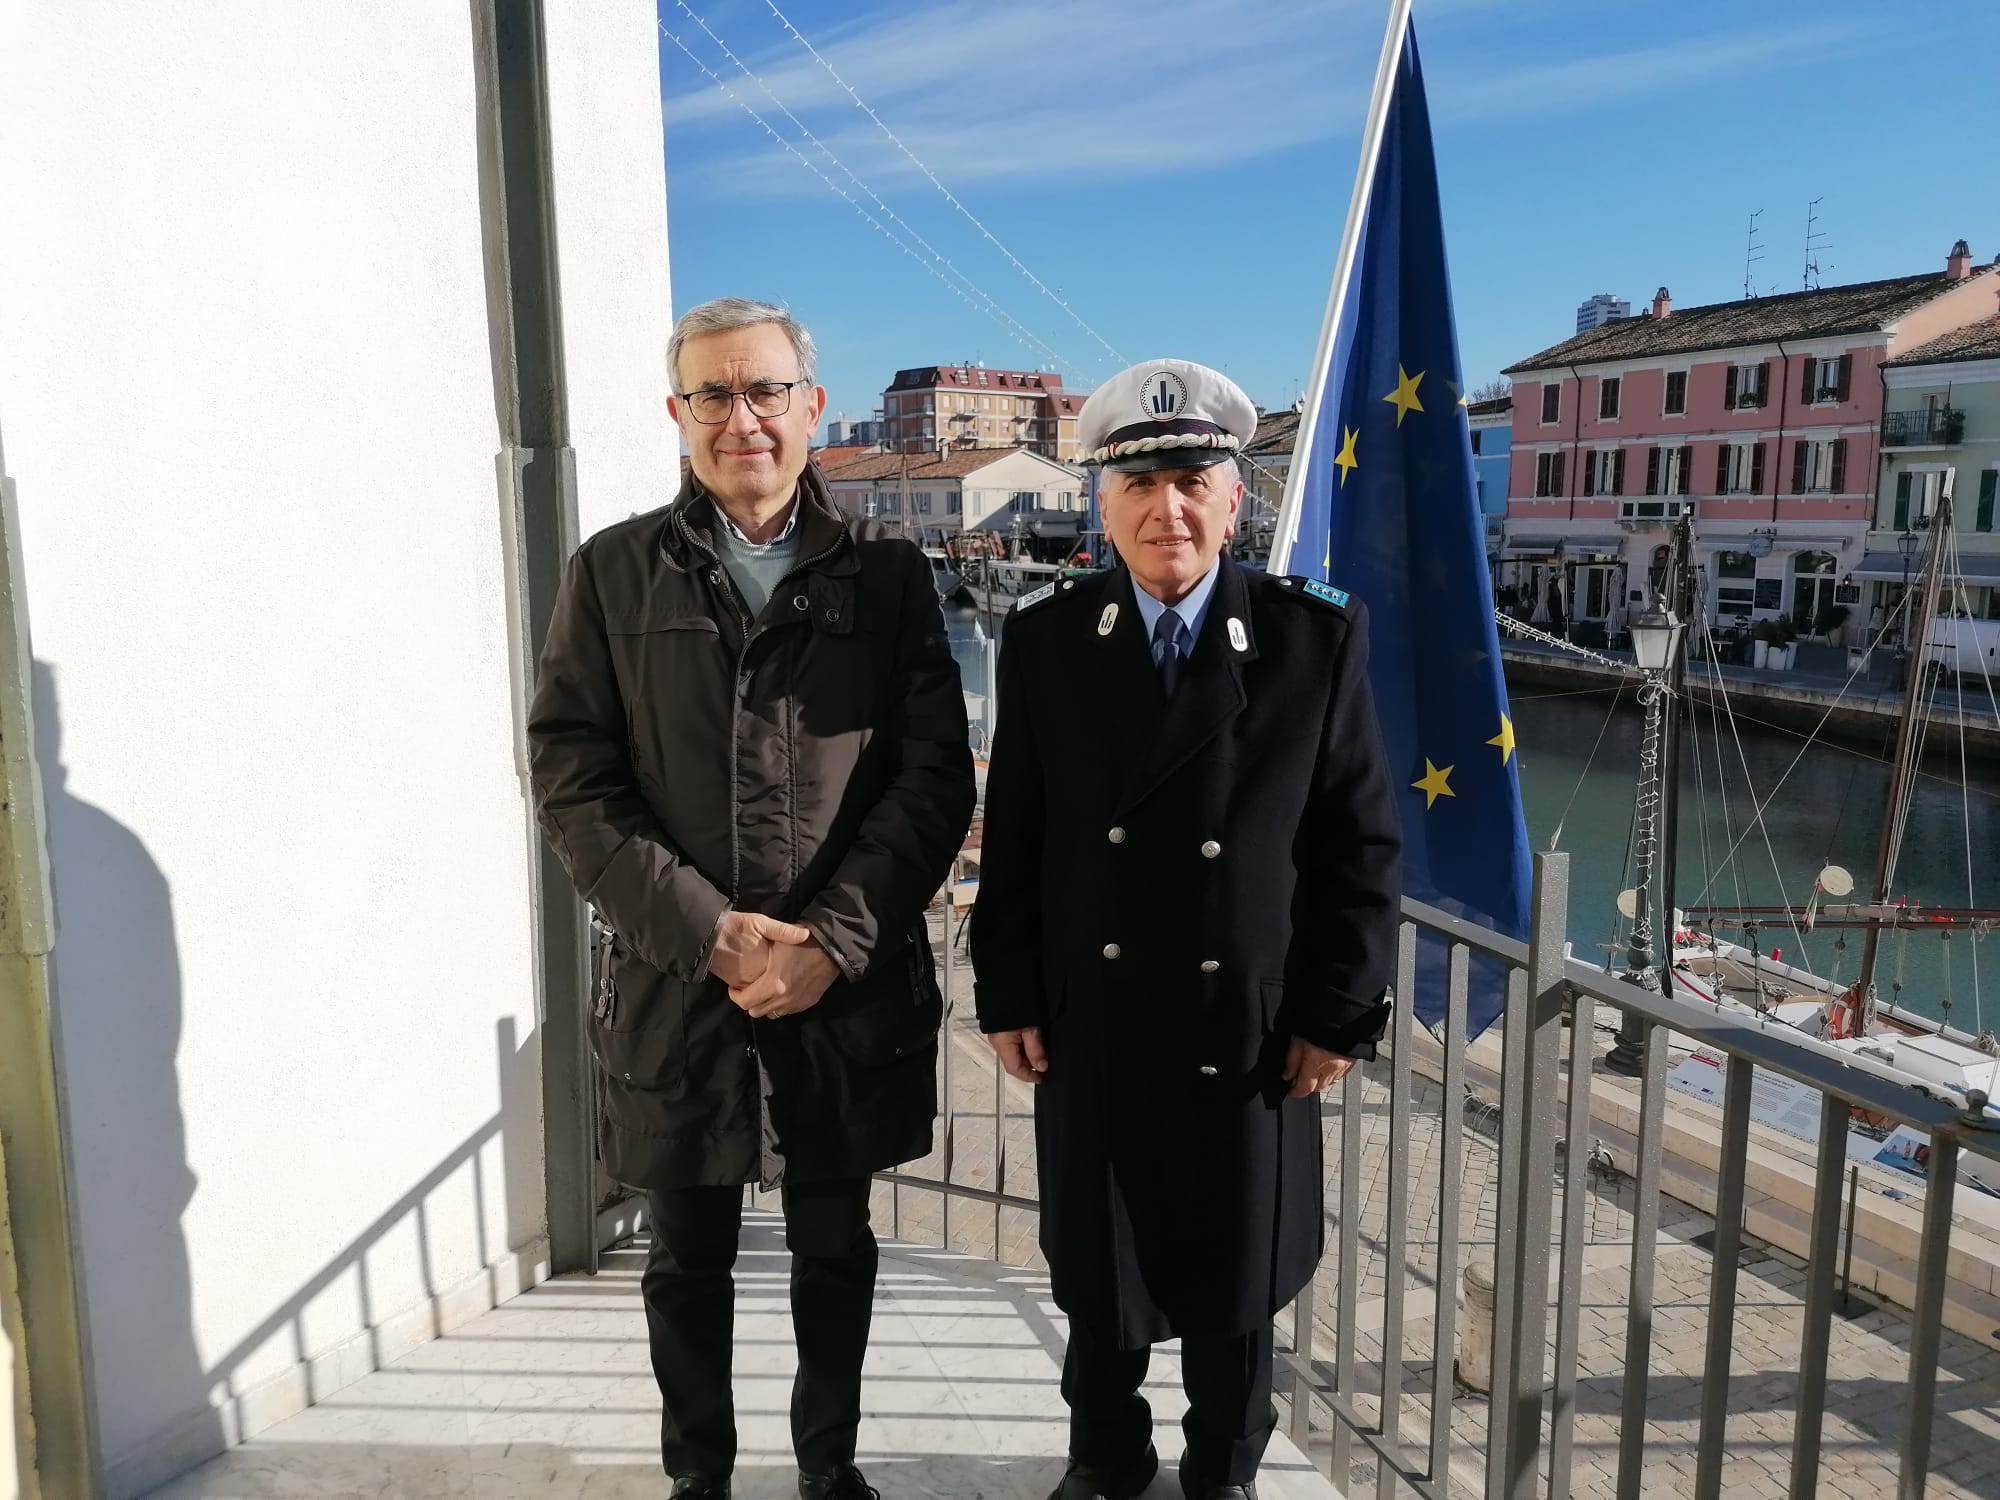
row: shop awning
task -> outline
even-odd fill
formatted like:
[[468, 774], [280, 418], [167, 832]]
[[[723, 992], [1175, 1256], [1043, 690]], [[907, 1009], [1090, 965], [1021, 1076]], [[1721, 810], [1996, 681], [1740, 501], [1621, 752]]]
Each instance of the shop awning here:
[[1623, 549], [1624, 537], [1617, 533], [1603, 534], [1567, 534], [1562, 536], [1523, 534], [1508, 537], [1499, 554], [1504, 558], [1531, 558], [1552, 556], [1557, 546], [1562, 546], [1565, 559], [1578, 560], [1598, 554], [1620, 554]]
[[[1871, 580], [1902, 583], [1906, 577], [1914, 581], [1921, 573], [1924, 563], [1921, 553], [1906, 561], [1899, 551], [1869, 551], [1848, 576], [1858, 580]], [[1968, 586], [2000, 585], [2000, 554], [1972, 554], [1960, 553], [1955, 569], [1947, 569], [1946, 582]]]

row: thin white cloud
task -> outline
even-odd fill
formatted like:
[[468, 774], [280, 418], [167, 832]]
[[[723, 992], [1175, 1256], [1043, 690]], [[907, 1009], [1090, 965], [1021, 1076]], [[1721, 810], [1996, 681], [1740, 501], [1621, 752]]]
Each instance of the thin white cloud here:
[[[893, 9], [812, 39], [825, 56], [922, 160], [950, 186], [1030, 180], [1061, 190], [1220, 168], [1359, 131], [1379, 47], [1382, 0], [1302, 0], [1290, 5], [1219, 6], [1211, 0], [1018, 0], [949, 0]], [[1816, 60], [1857, 46], [1867, 29], [1857, 22], [1754, 28], [1556, 61], [1518, 59], [1522, 7], [1499, 0], [1425, 0], [1426, 35], [1479, 38], [1430, 70], [1429, 99], [1440, 121], [1464, 123], [1560, 113]], [[762, 0], [729, 0], [703, 12], [709, 25], [779, 99], [871, 186], [887, 194], [921, 181], [917, 169], [858, 108], [837, 81], [775, 23]], [[668, 147], [682, 175], [755, 197], [824, 193], [824, 186], [753, 126], [735, 103], [669, 46]], [[783, 136], [798, 138], [779, 110], [671, 0], [661, 0], [662, 20]], [[1479, 37], [1477, 11], [1507, 20], [1507, 34]], [[816, 157], [837, 181], [841, 171]]]

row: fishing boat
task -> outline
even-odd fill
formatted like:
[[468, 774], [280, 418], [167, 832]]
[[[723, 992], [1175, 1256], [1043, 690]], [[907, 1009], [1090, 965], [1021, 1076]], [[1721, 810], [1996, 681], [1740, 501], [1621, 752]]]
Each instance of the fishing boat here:
[[[1975, 962], [1973, 1027], [1957, 1026], [1948, 965], [1945, 992], [1921, 1010], [1905, 1003], [1902, 966], [1886, 986], [1882, 982], [1889, 942], [1901, 953], [1912, 939], [1976, 944], [2000, 927], [2000, 908], [1931, 904], [1896, 892], [1898, 863], [1935, 696], [1947, 674], [1992, 677], [1981, 650], [1935, 628], [1952, 535], [1948, 494], [1928, 532], [1923, 570], [1904, 639], [1920, 643], [1908, 656], [1903, 705], [1868, 899], [1852, 900], [1857, 882], [1845, 867], [1829, 863], [1816, 872], [1805, 902], [1752, 905], [1697, 900], [1681, 908], [1673, 898], [1680, 737], [1693, 727], [1686, 688], [1687, 654], [1676, 652], [1670, 681], [1648, 676], [1640, 694], [1648, 709], [1631, 866], [1638, 878], [1618, 899], [1619, 916], [1630, 925], [1629, 937], [1600, 946], [1626, 955], [1625, 978], [1761, 1020], [1801, 1046], [1837, 1053], [1849, 1065], [1974, 1111], [2000, 1093], [2000, 1044], [1979, 1013]], [[1665, 618], [1705, 632], [1709, 613], [1693, 579], [1691, 523], [1683, 517], [1655, 601]], [[1836, 932], [1835, 963], [1827, 972], [1782, 961], [1781, 949], [1763, 952], [1770, 935], [1786, 932], [1797, 943], [1819, 928]], [[1656, 907], [1669, 915], [1664, 964], [1654, 960], [1646, 894], [1657, 843], [1664, 846], [1666, 896]], [[1751, 837], [1777, 793], [1770, 788], [1730, 847], [1729, 858]], [[1863, 940], [1855, 973], [1840, 973], [1850, 931]], [[1718, 691], [1708, 696], [1716, 714], [1731, 716], [1729, 740], [1736, 739], [1729, 698]], [[1880, 1138], [1884, 1123], [1857, 1118], [1857, 1133]], [[1669, 1049], [1685, 1056], [1695, 1045], [1686, 1038], [1669, 1038]], [[1515, 633], [1542, 634], [1501, 616], [1501, 624]], [[1631, 1053], [1622, 1066], [1616, 1051], [1607, 1066], [1630, 1072]], [[1698, 653], [1719, 676], [1713, 652]]]

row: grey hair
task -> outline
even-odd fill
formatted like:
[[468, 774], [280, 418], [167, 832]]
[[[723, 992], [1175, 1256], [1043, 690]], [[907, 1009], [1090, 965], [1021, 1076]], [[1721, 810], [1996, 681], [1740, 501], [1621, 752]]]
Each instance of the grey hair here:
[[809, 383], [814, 379], [817, 349], [809, 332], [783, 307], [739, 297], [722, 297], [701, 304], [685, 312], [674, 326], [666, 350], [670, 381], [677, 392], [680, 386], [678, 359], [688, 338], [766, 323], [777, 324], [788, 337], [797, 355], [800, 378]]

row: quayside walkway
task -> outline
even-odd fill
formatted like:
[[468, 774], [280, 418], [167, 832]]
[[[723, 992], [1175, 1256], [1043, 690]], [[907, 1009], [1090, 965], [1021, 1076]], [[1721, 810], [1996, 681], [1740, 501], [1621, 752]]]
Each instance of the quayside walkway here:
[[[599, 1274], [553, 1279], [328, 1398], [156, 1493], [156, 1500], [627, 1500], [659, 1500], [667, 1492], [658, 1460], [659, 1404], [648, 1361], [639, 1291], [644, 1245], [609, 1253]], [[1042, 1500], [1063, 1473], [1067, 1418], [1057, 1389], [1065, 1331], [1041, 1273], [885, 1238], [866, 1376], [859, 1460], [886, 1500]], [[786, 1412], [795, 1361], [787, 1305], [788, 1260], [775, 1214], [748, 1213], [737, 1271], [736, 1382], [741, 1448], [735, 1488], [738, 1500], [788, 1500], [796, 1493]], [[1269, 1500], [1339, 1500], [1282, 1435], [1275, 1440], [1259, 1490]], [[1171, 1356], [1156, 1358], [1148, 1389], [1162, 1421], [1157, 1443], [1168, 1465], [1180, 1451], [1178, 1373]], [[1179, 1496], [1170, 1468], [1164, 1468], [1147, 1498]]]

